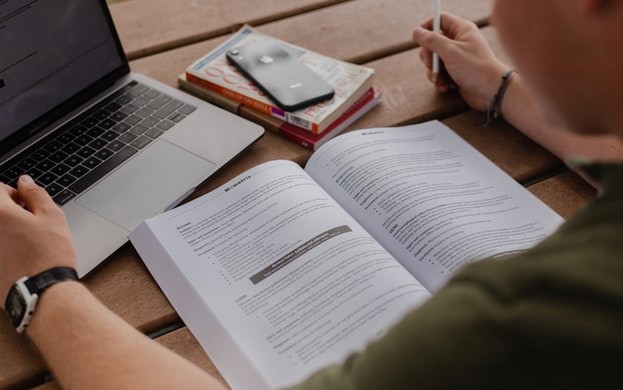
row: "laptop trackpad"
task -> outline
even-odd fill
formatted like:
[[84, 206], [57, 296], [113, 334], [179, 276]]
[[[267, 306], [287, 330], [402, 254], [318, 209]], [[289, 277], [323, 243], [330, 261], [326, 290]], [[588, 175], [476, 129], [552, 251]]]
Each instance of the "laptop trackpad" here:
[[88, 209], [130, 231], [140, 224], [143, 220], [160, 212], [175, 202], [179, 201], [181, 196], [186, 194], [192, 188], [197, 185], [216, 170], [216, 165], [176, 146], [165, 141], [156, 141], [151, 147], [145, 150], [116, 171], [111, 174], [77, 199], [76, 203]]

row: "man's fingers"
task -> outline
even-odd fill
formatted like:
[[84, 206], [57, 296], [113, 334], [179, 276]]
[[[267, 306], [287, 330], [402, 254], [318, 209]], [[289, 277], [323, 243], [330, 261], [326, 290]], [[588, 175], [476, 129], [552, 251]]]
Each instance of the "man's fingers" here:
[[438, 53], [441, 57], [445, 57], [449, 47], [453, 44], [453, 41], [445, 36], [439, 33], [433, 32], [421, 27], [417, 27], [413, 33], [413, 40], [425, 49], [434, 53]]
[[33, 213], [44, 212], [52, 210], [57, 207], [46, 191], [35, 183], [31, 177], [27, 175], [23, 175], [18, 179], [17, 193], [27, 210], [31, 211]]
[[7, 204], [11, 205], [12, 203], [16, 203], [18, 198], [16, 189], [6, 184], [2, 183], [0, 183], [0, 205], [4, 206]]
[[432, 69], [432, 52], [421, 47], [419, 55], [422, 62], [425, 66], [428, 69]]
[[[474, 23], [470, 21], [453, 14], [443, 12], [441, 15], [441, 29], [446, 36], [454, 40], [462, 32], [475, 27]], [[423, 21], [420, 26], [427, 30], [433, 30], [433, 18], [431, 17]]]

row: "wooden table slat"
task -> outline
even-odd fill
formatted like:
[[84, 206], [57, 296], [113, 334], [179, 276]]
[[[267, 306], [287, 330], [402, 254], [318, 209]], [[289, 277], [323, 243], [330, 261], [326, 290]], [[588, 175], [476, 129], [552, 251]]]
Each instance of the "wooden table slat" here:
[[129, 59], [133, 59], [229, 33], [245, 23], [256, 25], [330, 6], [347, 0], [263, 0], [260, 7], [246, 2], [223, 0], [135, 0], [111, 4], [110, 9], [123, 45]]

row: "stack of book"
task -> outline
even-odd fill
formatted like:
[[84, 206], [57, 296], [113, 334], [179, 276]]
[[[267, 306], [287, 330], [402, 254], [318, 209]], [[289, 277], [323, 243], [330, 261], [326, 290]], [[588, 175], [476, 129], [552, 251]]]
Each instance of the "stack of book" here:
[[304, 109], [292, 112], [282, 110], [228, 62], [225, 55], [227, 51], [267, 38], [276, 39], [245, 25], [241, 30], [217, 48], [199, 59], [185, 70], [178, 78], [180, 88], [255, 122], [309, 149], [314, 150], [339, 133], [377, 105], [381, 100], [381, 94], [373, 85], [374, 69], [345, 62], [304, 49], [280, 40], [284, 47], [332, 85], [336, 95], [331, 99]]

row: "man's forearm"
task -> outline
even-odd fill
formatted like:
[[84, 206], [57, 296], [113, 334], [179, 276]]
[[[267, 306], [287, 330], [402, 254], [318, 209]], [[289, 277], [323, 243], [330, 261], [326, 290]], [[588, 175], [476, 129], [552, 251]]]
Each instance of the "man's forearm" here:
[[222, 388], [221, 384], [199, 368], [148, 338], [136, 330], [101, 304], [83, 285], [75, 282], [64, 282], [51, 287], [40, 299], [37, 309], [27, 333], [40, 350], [58, 381], [67, 389], [109, 389], [113, 388], [186, 389], [196, 388], [209, 389]]
[[503, 103], [502, 111], [506, 120], [518, 130], [563, 160], [573, 157], [581, 156], [590, 160], [605, 161], [620, 161], [623, 157], [623, 144], [619, 138], [612, 136], [580, 136], [554, 126], [546, 122], [532, 99], [528, 94], [519, 75], [515, 75], [516, 79], [511, 82]]

